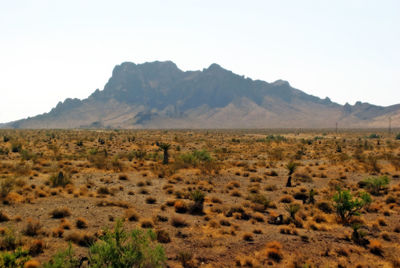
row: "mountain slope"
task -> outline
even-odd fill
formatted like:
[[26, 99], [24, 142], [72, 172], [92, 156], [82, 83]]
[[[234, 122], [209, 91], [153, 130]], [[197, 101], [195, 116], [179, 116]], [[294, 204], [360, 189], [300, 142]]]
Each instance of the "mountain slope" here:
[[291, 87], [288, 82], [280, 80], [272, 83], [242, 77], [215, 64], [201, 71], [181, 71], [172, 61], [160, 62], [159, 61], [141, 64], [126, 62], [115, 67], [109, 80], [102, 91], [97, 90], [85, 100], [68, 99], [60, 103], [48, 113], [6, 124], [5, 127], [24, 128], [182, 128], [256, 128], [289, 127], [313, 128], [334, 127], [337, 121], [343, 127], [386, 127], [390, 115], [395, 126], [400, 124], [400, 105], [382, 107], [358, 102], [354, 106], [347, 104], [343, 106], [333, 102], [329, 98], [321, 99]]

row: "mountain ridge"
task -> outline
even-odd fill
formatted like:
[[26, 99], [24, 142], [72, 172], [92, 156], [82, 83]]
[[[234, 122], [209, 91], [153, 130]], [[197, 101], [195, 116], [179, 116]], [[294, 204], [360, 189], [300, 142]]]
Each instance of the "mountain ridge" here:
[[323, 99], [306, 93], [291, 86], [288, 81], [280, 80], [271, 83], [261, 80], [256, 80], [236, 74], [214, 63], [200, 71], [181, 71], [173, 61], [156, 61], [139, 64], [124, 62], [114, 67], [112, 74], [102, 90], [97, 89], [86, 99], [69, 98], [57, 104], [50, 112], [1, 125], [0, 127], [25, 128], [282, 128], [317, 128], [334, 127], [337, 121], [343, 127], [366, 128], [387, 126], [387, 118], [392, 117], [393, 125], [400, 125], [400, 104], [385, 107], [359, 102], [353, 105], [347, 103], [343, 105], [333, 102], [327, 97]]

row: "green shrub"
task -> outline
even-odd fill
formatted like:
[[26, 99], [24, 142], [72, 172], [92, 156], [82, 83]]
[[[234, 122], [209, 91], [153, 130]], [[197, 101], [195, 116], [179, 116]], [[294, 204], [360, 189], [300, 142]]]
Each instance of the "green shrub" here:
[[6, 228], [2, 234], [0, 236], [0, 250], [14, 250], [19, 246], [21, 245], [21, 239], [18, 233], [15, 232], [14, 229]]
[[123, 229], [122, 222], [118, 221], [113, 231], [106, 231], [105, 235], [100, 238], [101, 241], [97, 242], [89, 249], [90, 253], [89, 257], [90, 267], [163, 267], [166, 259], [163, 247], [156, 242], [157, 235], [151, 230], [144, 231], [139, 229], [135, 229], [128, 233]]
[[371, 134], [367, 137], [371, 139], [376, 139], [380, 138], [380, 136], [374, 133]]
[[253, 203], [260, 204], [264, 206], [264, 209], [269, 208], [271, 204], [271, 200], [266, 196], [261, 194], [251, 194], [249, 198]]
[[198, 190], [195, 190], [190, 193], [191, 198], [194, 202], [190, 207], [190, 212], [193, 214], [202, 214], [203, 212], [203, 206], [205, 198], [205, 194], [202, 192]]
[[198, 190], [197, 190], [190, 192], [191, 199], [195, 202], [199, 202], [203, 203], [205, 198], [205, 194], [202, 192]]
[[36, 154], [31, 152], [27, 150], [21, 150], [20, 153], [22, 159], [27, 161], [30, 160], [34, 160], [38, 157], [37, 156]]
[[70, 242], [68, 248], [66, 251], [60, 252], [53, 256], [51, 260], [47, 263], [43, 264], [43, 268], [71, 268], [80, 267], [80, 263], [78, 259], [74, 256], [74, 254], [71, 243]]
[[180, 162], [185, 166], [192, 166], [196, 167], [200, 165], [200, 164], [209, 163], [213, 161], [213, 160], [208, 151], [204, 150], [195, 150], [194, 152], [190, 153], [188, 153], [180, 154], [176, 162]]
[[24, 264], [30, 259], [29, 252], [20, 248], [19, 248], [14, 251], [8, 252], [1, 252], [0, 255], [0, 267], [11, 268], [24, 267]]
[[374, 195], [379, 195], [383, 189], [384, 190], [386, 188], [390, 181], [390, 179], [386, 176], [382, 176], [378, 177], [374, 177], [368, 178], [362, 181], [362, 183], [358, 185], [365, 185], [365, 186], [370, 193]]
[[371, 203], [372, 201], [371, 197], [368, 193], [364, 192], [360, 193], [360, 198], [353, 197], [349, 190], [341, 190], [339, 187], [336, 193], [333, 198], [335, 210], [338, 215], [343, 223], [348, 223], [352, 217], [360, 214], [360, 210]]
[[396, 140], [400, 140], [400, 133], [396, 135]]
[[300, 209], [300, 205], [298, 204], [289, 204], [285, 206], [285, 210], [289, 213], [291, 218], [294, 219], [295, 219], [295, 215]]

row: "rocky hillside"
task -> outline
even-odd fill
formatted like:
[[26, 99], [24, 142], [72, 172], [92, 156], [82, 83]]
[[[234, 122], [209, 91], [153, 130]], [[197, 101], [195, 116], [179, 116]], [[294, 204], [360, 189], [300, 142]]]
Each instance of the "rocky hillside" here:
[[291, 87], [288, 82], [280, 80], [270, 83], [243, 77], [223, 68], [215, 63], [208, 68], [201, 71], [182, 71], [172, 61], [158, 62], [139, 64], [126, 62], [116, 66], [103, 90], [96, 90], [86, 100], [68, 99], [60, 103], [48, 113], [6, 124], [2, 127], [25, 128], [279, 128], [333, 128], [337, 121], [341, 127], [387, 127], [390, 116], [394, 125], [400, 125], [400, 105], [382, 107], [359, 102], [354, 105], [342, 105], [332, 102], [329, 98], [321, 99]]

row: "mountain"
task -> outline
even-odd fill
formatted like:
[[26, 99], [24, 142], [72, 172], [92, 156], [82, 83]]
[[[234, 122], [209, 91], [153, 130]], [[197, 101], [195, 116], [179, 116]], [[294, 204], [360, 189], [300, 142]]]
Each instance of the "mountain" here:
[[182, 71], [171, 61], [161, 62], [157, 61], [140, 64], [126, 62], [116, 66], [103, 90], [98, 89], [87, 98], [82, 100], [70, 98], [58, 103], [50, 112], [33, 117], [8, 123], [1, 127], [24, 128], [279, 128], [333, 128], [338, 121], [339, 126], [351, 128], [387, 127], [390, 116], [394, 125], [400, 125], [400, 104], [384, 107], [358, 102], [354, 105], [333, 103], [329, 98], [321, 99], [294, 88], [286, 81], [280, 80], [270, 83], [241, 76], [214, 64], [201, 71]]

